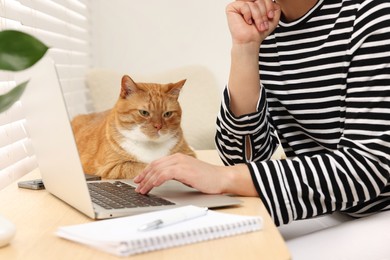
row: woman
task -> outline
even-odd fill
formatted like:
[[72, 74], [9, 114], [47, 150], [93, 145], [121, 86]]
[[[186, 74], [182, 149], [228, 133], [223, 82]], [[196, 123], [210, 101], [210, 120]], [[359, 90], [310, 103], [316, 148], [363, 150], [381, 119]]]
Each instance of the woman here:
[[[246, 196], [259, 196], [277, 225], [339, 211], [345, 212], [354, 217], [361, 217], [378, 211], [390, 209], [390, 56], [390, 0], [278, 0], [274, 2], [270, 0], [248, 1], [234, 1], [227, 6], [226, 11], [232, 42], [230, 76], [217, 122], [216, 145], [222, 159], [228, 167], [214, 166], [179, 154], [160, 159], [150, 164], [135, 180], [139, 184], [137, 191], [144, 194], [170, 179], [175, 179], [206, 193], [231, 193]], [[278, 137], [288, 157], [284, 160], [269, 160], [279, 143]]]

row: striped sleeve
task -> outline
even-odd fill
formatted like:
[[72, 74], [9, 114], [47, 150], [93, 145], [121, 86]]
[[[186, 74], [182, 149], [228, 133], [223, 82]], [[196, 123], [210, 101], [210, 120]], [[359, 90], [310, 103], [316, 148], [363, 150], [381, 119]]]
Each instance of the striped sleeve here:
[[[216, 146], [221, 158], [225, 165], [233, 165], [238, 163], [242, 163], [250, 161], [259, 161], [268, 160], [272, 155], [278, 144], [278, 140], [274, 133], [274, 129], [269, 122], [269, 115], [267, 111], [267, 103], [264, 88], [262, 92], [258, 104], [256, 113], [251, 114], [239, 117], [236, 117], [229, 108], [229, 92], [227, 87], [223, 94], [223, 100], [217, 120]], [[248, 156], [246, 153], [246, 137], [249, 140], [251, 151]]]
[[[343, 211], [355, 217], [361, 217], [382, 210], [390, 209], [390, 49], [390, 0], [366, 0], [354, 1], [348, 0], [319, 0], [320, 8], [304, 21], [311, 24], [307, 30], [292, 28], [274, 35], [264, 48], [260, 60], [262, 83], [266, 90], [266, 99], [263, 106], [259, 106], [259, 119], [265, 113], [264, 119], [257, 122], [263, 126], [254, 134], [255, 124], [247, 130], [253, 142], [254, 150], [261, 149], [254, 154], [264, 154], [271, 142], [275, 144], [271, 129], [276, 129], [289, 159], [283, 160], [263, 161], [268, 157], [254, 158], [247, 162], [254, 184], [261, 199], [268, 210], [276, 225], [286, 224], [294, 220], [309, 218], [337, 211]], [[240, 135], [233, 129], [225, 136], [225, 129], [229, 124], [223, 115], [229, 102], [225, 100], [218, 123], [217, 147], [224, 158], [229, 158], [229, 150], [237, 149], [236, 154], [243, 154], [243, 147], [223, 141]], [[246, 162], [242, 156], [240, 161], [228, 161], [228, 164]], [[278, 56], [272, 56], [275, 50], [274, 46], [278, 46]], [[300, 53], [296, 52], [298, 43], [302, 49]], [[325, 48], [318, 48], [319, 41]]]

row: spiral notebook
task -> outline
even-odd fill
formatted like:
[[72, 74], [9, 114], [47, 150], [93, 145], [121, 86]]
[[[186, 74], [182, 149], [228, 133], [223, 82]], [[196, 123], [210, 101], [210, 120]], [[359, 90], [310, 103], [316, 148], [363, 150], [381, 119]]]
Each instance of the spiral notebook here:
[[124, 217], [77, 225], [59, 227], [56, 234], [60, 237], [76, 242], [119, 256], [126, 256], [194, 243], [256, 231], [262, 229], [262, 218], [259, 216], [245, 216], [230, 214], [209, 210], [205, 215], [160, 228], [146, 231], [138, 231], [140, 227], [151, 221], [173, 215], [182, 210], [204, 210], [203, 208], [192, 206], [186, 206], [179, 208], [171, 209], [137, 215], [128, 217]]

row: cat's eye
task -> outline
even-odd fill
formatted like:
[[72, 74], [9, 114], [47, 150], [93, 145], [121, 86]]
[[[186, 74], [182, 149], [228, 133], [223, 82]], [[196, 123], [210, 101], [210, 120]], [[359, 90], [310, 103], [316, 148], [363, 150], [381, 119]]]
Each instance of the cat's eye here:
[[151, 114], [147, 111], [143, 110], [139, 110], [140, 115], [145, 116], [143, 117], [147, 117]]
[[166, 118], [167, 118], [171, 116], [172, 116], [172, 112], [170, 111], [166, 112], [162, 115]]

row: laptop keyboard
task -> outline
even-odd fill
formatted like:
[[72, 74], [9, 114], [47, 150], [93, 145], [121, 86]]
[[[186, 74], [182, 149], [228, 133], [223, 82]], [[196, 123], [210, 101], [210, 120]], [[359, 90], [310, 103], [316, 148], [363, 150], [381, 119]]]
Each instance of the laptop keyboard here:
[[95, 203], [101, 206], [106, 209], [119, 209], [128, 208], [145, 207], [149, 207], [167, 205], [174, 205], [175, 203], [169, 201], [151, 194], [145, 195], [140, 194], [136, 192], [134, 187], [118, 180], [112, 183], [108, 182], [92, 182], [88, 183], [88, 186], [92, 200]]

